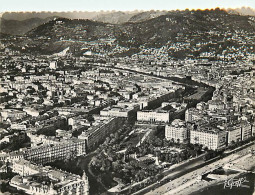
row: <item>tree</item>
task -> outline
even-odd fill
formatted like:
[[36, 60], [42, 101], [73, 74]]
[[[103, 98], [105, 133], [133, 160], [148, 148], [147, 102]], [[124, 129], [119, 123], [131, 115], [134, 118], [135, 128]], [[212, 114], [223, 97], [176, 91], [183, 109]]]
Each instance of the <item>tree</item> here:
[[163, 144], [162, 140], [159, 138], [158, 137], [155, 141], [155, 145], [161, 147]]
[[165, 161], [168, 162], [169, 162], [169, 154], [166, 153], [165, 156]]
[[115, 139], [118, 140], [119, 140], [119, 132], [116, 132], [115, 135]]
[[195, 150], [190, 150], [190, 155], [193, 157], [195, 157], [197, 154]]
[[152, 153], [153, 153], [154, 149], [154, 147], [151, 143], [149, 146], [149, 152]]
[[180, 155], [178, 152], [176, 156], [176, 160], [179, 164], [180, 160], [181, 162]]
[[165, 137], [163, 140], [163, 147], [168, 147], [169, 145], [169, 143], [167, 139]]
[[112, 139], [114, 138], [114, 134], [112, 132], [110, 135], [111, 140]]
[[120, 172], [122, 168], [121, 163], [122, 162], [118, 160], [118, 161], [112, 163], [112, 167], [115, 172], [119, 173]]
[[196, 151], [196, 156], [197, 156], [200, 150], [200, 146], [197, 144], [195, 144], [194, 147], [195, 153]]
[[177, 161], [175, 156], [172, 156], [171, 161], [172, 164], [176, 164]]
[[95, 156], [91, 159], [91, 164], [94, 166], [99, 167], [100, 166], [100, 162], [98, 158]]
[[157, 150], [155, 152], [155, 156], [159, 157], [161, 155], [161, 151]]
[[94, 121], [94, 119], [92, 115], [88, 115], [87, 120], [90, 122]]
[[110, 138], [108, 136], [105, 140], [105, 144], [109, 144], [110, 140]]
[[171, 152], [168, 156], [169, 160], [168, 158], [168, 162], [172, 162], [172, 155]]

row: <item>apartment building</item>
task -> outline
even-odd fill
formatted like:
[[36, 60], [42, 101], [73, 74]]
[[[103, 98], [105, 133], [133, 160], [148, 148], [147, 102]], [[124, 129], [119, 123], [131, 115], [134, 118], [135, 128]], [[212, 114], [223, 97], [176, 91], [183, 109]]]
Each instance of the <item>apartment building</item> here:
[[205, 147], [209, 147], [207, 148], [209, 149], [215, 150], [223, 147], [226, 145], [226, 132], [210, 126], [203, 126], [201, 127], [194, 127], [190, 129], [190, 143], [195, 144], [201, 144]]
[[188, 137], [188, 133], [187, 128], [185, 122], [179, 119], [175, 119], [170, 125], [166, 125], [165, 128], [165, 138], [168, 140], [174, 140], [176, 142], [183, 143]]
[[86, 140], [86, 146], [88, 150], [94, 148], [100, 144], [100, 142], [103, 142], [107, 136], [116, 131], [122, 125], [125, 120], [125, 118], [121, 117], [111, 117], [107, 119], [109, 120], [103, 120], [93, 126], [82, 132], [82, 133], [79, 137], [78, 135], [78, 139]]
[[89, 195], [89, 185], [88, 178], [84, 172], [82, 176], [77, 175], [66, 172], [56, 169], [51, 168], [50, 166], [44, 167], [40, 165], [36, 165], [26, 160], [17, 161], [12, 164], [13, 172], [20, 174], [13, 177], [10, 182], [11, 186], [23, 191], [27, 194], [33, 195], [36, 194], [44, 195], [51, 194], [49, 195], [68, 194], [72, 194]]
[[86, 154], [86, 140], [74, 139], [70, 140], [68, 140], [61, 144], [55, 145], [48, 145], [30, 149], [26, 151], [25, 150], [24, 158], [27, 160], [40, 164], [44, 164], [48, 162], [52, 162], [56, 160], [62, 160], [73, 157], [84, 155]]
[[161, 110], [159, 111], [144, 110], [142, 111], [138, 111], [137, 114], [137, 120], [139, 121], [156, 122], [161, 122], [168, 123], [170, 119], [170, 112]]

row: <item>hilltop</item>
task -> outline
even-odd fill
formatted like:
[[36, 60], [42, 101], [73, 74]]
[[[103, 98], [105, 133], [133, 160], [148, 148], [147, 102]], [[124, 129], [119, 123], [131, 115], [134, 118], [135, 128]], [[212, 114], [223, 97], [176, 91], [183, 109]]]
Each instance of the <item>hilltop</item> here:
[[175, 41], [178, 34], [193, 34], [199, 32], [205, 33], [212, 30], [221, 32], [225, 32], [230, 31], [230, 32], [241, 31], [254, 32], [254, 21], [247, 16], [231, 15], [224, 11], [219, 10], [211, 11], [201, 11], [191, 11], [171, 12], [166, 15], [162, 15], [156, 18], [133, 24], [132, 23], [128, 23], [118, 26], [121, 33], [117, 36], [119, 41], [124, 44], [128, 46], [130, 42], [129, 40], [136, 40], [130, 45], [134, 46], [136, 45], [138, 46], [143, 45], [151, 47], [161, 47], [169, 41]]
[[[126, 53], [130, 48], [133, 53], [139, 52], [142, 48], [154, 48], [169, 47], [173, 44], [186, 42], [188, 44], [186, 49], [188, 53], [193, 52], [191, 47], [199, 42], [210, 43], [205, 49], [209, 51], [213, 48], [218, 47], [214, 43], [220, 42], [239, 47], [238, 41], [231, 38], [236, 33], [244, 32], [254, 34], [255, 28], [255, 17], [230, 14], [223, 10], [215, 9], [217, 10], [178, 11], [168, 12], [157, 17], [138, 22], [127, 22], [123, 24], [112, 24], [88, 20], [71, 19], [63, 18], [58, 18], [41, 25], [26, 33], [26, 38], [16, 44], [18, 47], [26, 45], [26, 51], [50, 53], [60, 51], [68, 47], [76, 51], [80, 50], [84, 47], [88, 47], [90, 41], [107, 40], [112, 40], [110, 46], [107, 41], [103, 43], [104, 51], [112, 51], [116, 48], [123, 47]], [[119, 50], [119, 53], [124, 52]]]

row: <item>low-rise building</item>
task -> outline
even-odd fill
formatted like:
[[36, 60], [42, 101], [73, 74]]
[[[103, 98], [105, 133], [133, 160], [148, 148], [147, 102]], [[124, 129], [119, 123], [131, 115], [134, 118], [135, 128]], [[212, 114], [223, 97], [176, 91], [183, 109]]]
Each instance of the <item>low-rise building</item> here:
[[40, 169], [39, 171], [38, 166], [35, 165], [26, 160], [22, 159], [18, 161], [14, 161], [12, 164], [12, 171], [19, 174], [19, 175], [23, 177], [26, 176], [35, 174], [39, 173]]
[[16, 120], [24, 118], [27, 115], [26, 112], [20, 110], [12, 109], [3, 109], [0, 113], [3, 121], [4, 120], [10, 119], [12, 121], [16, 121]]
[[115, 106], [106, 108], [100, 111], [100, 115], [102, 116], [117, 117], [123, 117], [127, 118], [134, 114], [139, 108], [139, 105], [136, 105], [132, 106], [132, 105], [128, 107], [122, 106]]
[[170, 112], [161, 110], [159, 111], [144, 110], [142, 111], [138, 111], [137, 114], [137, 120], [140, 121], [157, 122], [161, 122], [168, 123], [170, 119]]
[[186, 110], [185, 113], [185, 120], [186, 122], [190, 122], [201, 119], [202, 114], [201, 111], [195, 108], [190, 108]]
[[88, 178], [84, 172], [82, 177], [77, 175], [66, 172], [49, 167], [49, 166], [45, 167], [38, 165], [33, 164], [26, 160], [22, 160], [13, 164], [13, 172], [20, 174], [13, 177], [10, 182], [11, 186], [23, 191], [27, 194], [53, 195], [64, 194], [74, 194], [89, 195], [89, 187]]

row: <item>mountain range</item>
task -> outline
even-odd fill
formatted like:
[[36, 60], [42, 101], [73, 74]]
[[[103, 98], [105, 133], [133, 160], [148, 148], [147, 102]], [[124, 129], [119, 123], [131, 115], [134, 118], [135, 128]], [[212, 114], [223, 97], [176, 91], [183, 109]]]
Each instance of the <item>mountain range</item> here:
[[[255, 17], [242, 15], [230, 14], [226, 10], [214, 9], [216, 10], [178, 11], [174, 11], [161, 14], [158, 16], [147, 14], [131, 16], [128, 20], [134, 20], [129, 22], [114, 24], [106, 23], [92, 20], [60, 18], [55, 18], [29, 31], [23, 36], [10, 44], [14, 48], [23, 52], [30, 52], [42, 54], [51, 54], [59, 52], [68, 47], [76, 55], [81, 55], [80, 51], [95, 41], [106, 40], [100, 47], [103, 47], [103, 51], [110, 52], [117, 48], [122, 47], [126, 50], [121, 54], [130, 55], [139, 52], [141, 48], [159, 48], [177, 43], [185, 42], [189, 45], [186, 49], [189, 55], [192, 51], [191, 47], [199, 43], [210, 43], [210, 46], [206, 45], [205, 51], [216, 50], [220, 46], [220, 51], [224, 50], [224, 44], [226, 43], [234, 47], [240, 47], [240, 40], [235, 40], [231, 38], [235, 32], [241, 33], [243, 32], [254, 35], [255, 29]], [[113, 40], [115, 44], [107, 45], [107, 40]], [[246, 33], [241, 36], [245, 37]], [[214, 43], [221, 43], [221, 44], [212, 44]]]
[[[46, 22], [50, 21], [54, 18], [82, 19], [87, 19], [100, 22], [115, 24], [123, 24], [129, 22], [133, 22], [133, 23], [145, 21], [154, 18], [174, 12], [175, 11], [156, 11], [153, 10], [149, 11], [133, 11], [127, 12], [117, 11], [107, 12], [103, 11], [97, 12], [90, 12], [86, 11], [82, 12], [9, 12], [3, 13], [0, 19], [0, 32], [13, 35], [22, 35]], [[229, 13], [235, 14], [255, 16], [255, 10], [251, 8], [243, 7], [242, 8], [230, 9], [225, 10]]]
[[1, 25], [1, 32], [12, 35], [22, 35], [33, 29], [37, 27], [54, 19], [54, 17], [50, 17], [46, 18], [42, 18], [44, 19], [38, 18], [32, 18], [24, 20], [18, 21], [20, 20], [7, 20], [3, 18], [1, 18], [0, 27]]

